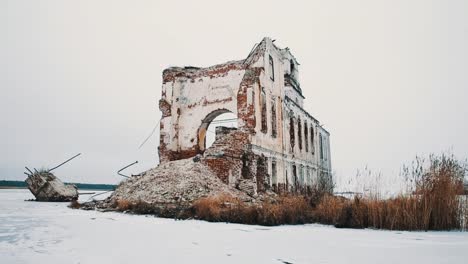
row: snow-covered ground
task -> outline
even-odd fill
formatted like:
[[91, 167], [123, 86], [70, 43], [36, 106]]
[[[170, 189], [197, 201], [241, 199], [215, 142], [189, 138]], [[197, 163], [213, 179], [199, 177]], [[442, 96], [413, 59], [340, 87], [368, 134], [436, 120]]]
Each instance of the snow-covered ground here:
[[[153, 217], [68, 209], [66, 203], [44, 203], [23, 201], [34, 197], [27, 190], [0, 190], [0, 263], [114, 263], [294, 263], [432, 263], [465, 263], [468, 259], [468, 232], [410, 232], [340, 229], [319, 225], [290, 226], [268, 227], [206, 222], [192, 220], [178, 221]], [[88, 199], [86, 195], [80, 199]]]

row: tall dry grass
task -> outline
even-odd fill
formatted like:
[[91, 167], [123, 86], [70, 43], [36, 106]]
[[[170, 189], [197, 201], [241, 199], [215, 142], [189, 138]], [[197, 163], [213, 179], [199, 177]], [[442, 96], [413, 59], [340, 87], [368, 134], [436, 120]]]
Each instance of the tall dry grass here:
[[439, 230], [462, 229], [466, 228], [466, 209], [467, 205], [466, 198], [462, 198], [463, 190], [463, 180], [467, 170], [466, 163], [458, 160], [452, 155], [443, 155], [437, 156], [431, 155], [428, 160], [417, 158], [411, 167], [405, 167], [403, 173], [407, 181], [408, 192], [391, 199], [384, 199], [377, 195], [373, 195], [366, 197], [356, 196], [353, 200], [343, 199], [332, 196], [325, 196], [314, 210], [317, 220], [322, 223], [333, 224], [339, 227], [391, 229], [408, 230]]
[[356, 196], [352, 199], [348, 199], [317, 190], [307, 197], [301, 196], [286, 196], [275, 200], [252, 204], [243, 202], [230, 196], [221, 196], [206, 198], [196, 201], [192, 209], [195, 218], [204, 220], [266, 225], [295, 224], [310, 223], [315, 222], [350, 228], [369, 228], [399, 230], [437, 230], [466, 229], [468, 220], [468, 203], [466, 197], [460, 196], [463, 192], [463, 179], [467, 169], [466, 162], [461, 162], [449, 155], [432, 156], [427, 160], [417, 158], [411, 167], [407, 167], [402, 171], [407, 180], [408, 192], [385, 200], [376, 189], [372, 195], [364, 196]]
[[313, 222], [313, 217], [311, 208], [304, 196], [284, 196], [276, 200], [272, 200], [256, 203], [245, 202], [231, 196], [225, 195], [221, 195], [213, 197], [203, 198], [195, 202], [192, 206], [194, 218], [215, 222], [226, 222], [264, 225], [268, 226], [286, 224], [301, 224]]

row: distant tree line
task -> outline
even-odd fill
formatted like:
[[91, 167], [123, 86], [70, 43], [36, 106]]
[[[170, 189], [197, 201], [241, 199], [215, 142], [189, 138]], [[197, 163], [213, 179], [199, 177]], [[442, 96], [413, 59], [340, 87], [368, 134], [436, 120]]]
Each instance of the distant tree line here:
[[[71, 184], [77, 186], [78, 189], [100, 190], [114, 190], [116, 186], [117, 185], [105, 184], [101, 184], [81, 183], [64, 183], [67, 184]], [[0, 188], [27, 188], [27, 186], [26, 182], [22, 181], [1, 180], [0, 181]]]

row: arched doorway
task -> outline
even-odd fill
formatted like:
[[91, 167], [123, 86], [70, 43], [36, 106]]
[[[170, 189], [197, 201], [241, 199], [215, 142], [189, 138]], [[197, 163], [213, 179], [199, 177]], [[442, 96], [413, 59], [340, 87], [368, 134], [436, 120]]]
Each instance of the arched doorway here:
[[229, 110], [225, 109], [219, 109], [212, 112], [206, 116], [201, 125], [198, 131], [198, 147], [201, 153], [202, 153], [208, 148], [212, 145], [215, 140], [215, 135], [216, 127], [220, 126], [231, 127], [237, 127], [237, 116]]

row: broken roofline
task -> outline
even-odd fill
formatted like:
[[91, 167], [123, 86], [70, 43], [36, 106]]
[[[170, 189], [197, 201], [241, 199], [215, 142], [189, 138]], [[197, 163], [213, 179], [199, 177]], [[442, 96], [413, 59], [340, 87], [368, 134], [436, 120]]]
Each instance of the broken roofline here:
[[[172, 75], [176, 75], [173, 77], [179, 77], [196, 78], [202, 76], [214, 74], [228, 70], [237, 69], [239, 70], [246, 69], [251, 62], [252, 62], [252, 58], [257, 57], [258, 52], [264, 50], [262, 49], [265, 45], [265, 43], [268, 38], [264, 37], [260, 43], [255, 44], [246, 58], [242, 60], [233, 60], [223, 63], [217, 64], [212, 66], [204, 67], [186, 66], [182, 67], [176, 66], [170, 67], [163, 70], [163, 83], [166, 82], [166, 79], [173, 79], [171, 78], [165, 78], [165, 76]], [[274, 45], [273, 45], [278, 51], [283, 51]], [[285, 49], [289, 52], [288, 48]]]
[[192, 73], [194, 74], [201, 71], [215, 71], [220, 69], [226, 67], [234, 65], [243, 66], [245, 59], [243, 60], [234, 60], [223, 63], [218, 64], [206, 67], [185, 66], [184, 67], [174, 66], [164, 69], [163, 74], [164, 76], [166, 73], [175, 72], [181, 72]]
[[230, 61], [225, 63], [212, 66], [204, 68], [200, 68], [191, 66], [181, 67], [172, 67], [168, 68], [163, 71], [163, 83], [174, 81], [177, 78], [183, 77], [191, 79], [199, 78], [207, 76], [213, 76], [217, 75], [224, 74], [232, 70], [243, 70], [247, 67], [243, 64], [244, 60], [239, 61]]
[[182, 66], [184, 67], [176, 66], [172, 66], [167, 68], [163, 70], [163, 74], [170, 71], [187, 72], [207, 71], [212, 70], [234, 64], [247, 65], [250, 58], [254, 56], [257, 52], [265, 43], [269, 38], [272, 45], [281, 55], [284, 51], [288, 53], [297, 65], [300, 65], [295, 56], [293, 55], [288, 47], [282, 49], [275, 45], [275, 41], [268, 37], [264, 37], [261, 42], [255, 44], [245, 59], [241, 60], [233, 60], [218, 64], [206, 67], [188, 66]]

